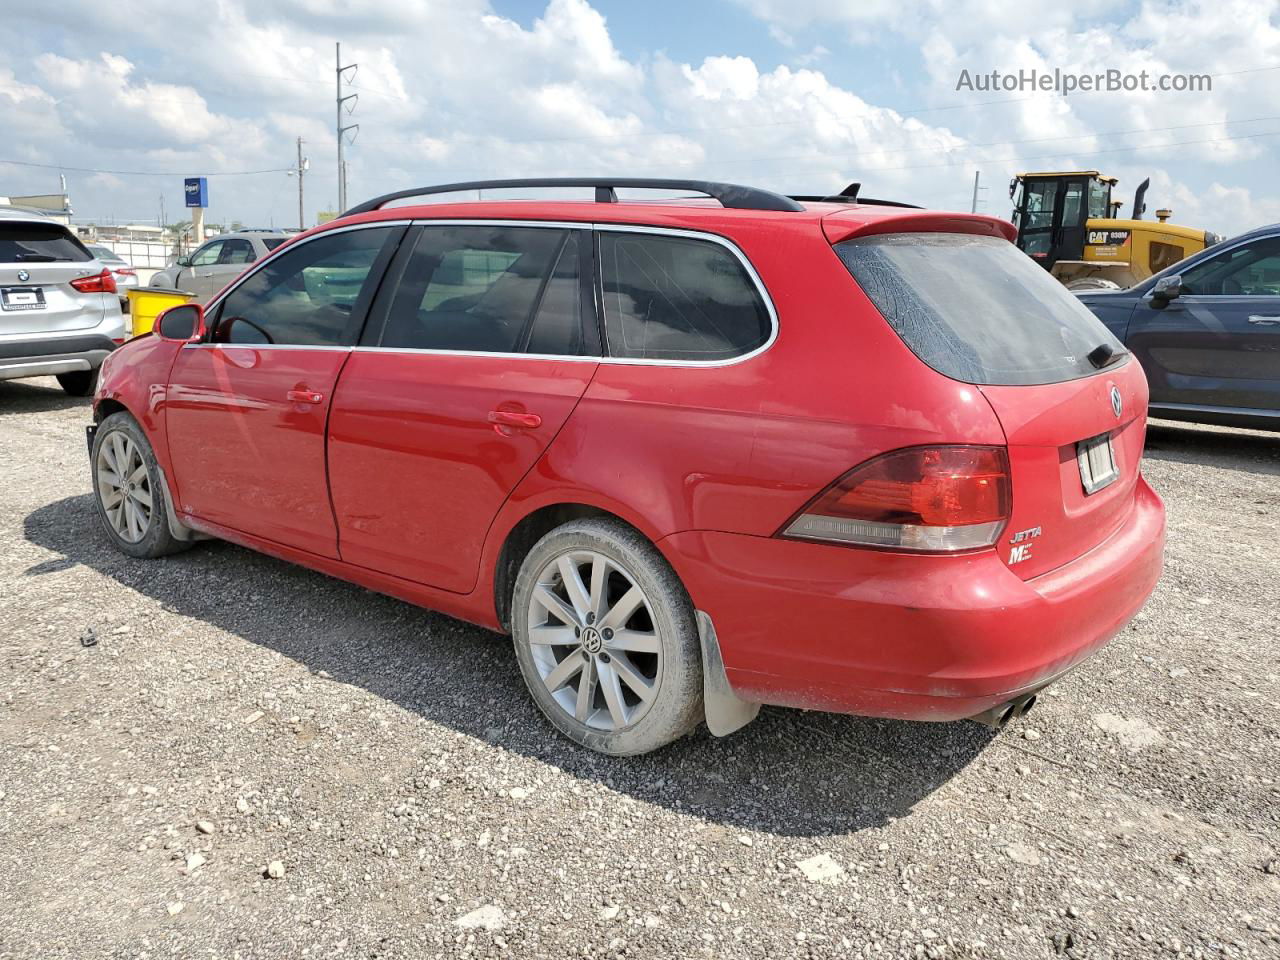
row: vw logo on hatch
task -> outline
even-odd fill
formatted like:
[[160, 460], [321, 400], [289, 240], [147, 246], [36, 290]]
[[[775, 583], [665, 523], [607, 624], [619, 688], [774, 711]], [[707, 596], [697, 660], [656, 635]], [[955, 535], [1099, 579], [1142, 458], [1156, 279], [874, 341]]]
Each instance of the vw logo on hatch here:
[[20, 269], [17, 273], [17, 279], [22, 282], [28, 281], [30, 276], [29, 272], [24, 269]]
[[1123, 408], [1123, 402], [1121, 394], [1116, 386], [1112, 385], [1110, 389], [1110, 401], [1113, 412], [1118, 419], [1121, 416]]

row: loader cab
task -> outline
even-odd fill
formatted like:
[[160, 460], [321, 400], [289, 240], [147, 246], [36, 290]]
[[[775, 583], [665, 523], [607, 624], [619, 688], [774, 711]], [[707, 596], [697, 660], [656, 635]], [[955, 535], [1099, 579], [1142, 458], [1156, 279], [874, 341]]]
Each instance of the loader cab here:
[[1113, 216], [1111, 194], [1117, 180], [1094, 171], [1026, 173], [1017, 176], [1010, 182], [1010, 195], [1014, 202], [1012, 220], [1018, 230], [1016, 245], [1048, 270], [1061, 261], [1083, 261], [1086, 238], [1086, 221], [1090, 219], [1107, 219]]

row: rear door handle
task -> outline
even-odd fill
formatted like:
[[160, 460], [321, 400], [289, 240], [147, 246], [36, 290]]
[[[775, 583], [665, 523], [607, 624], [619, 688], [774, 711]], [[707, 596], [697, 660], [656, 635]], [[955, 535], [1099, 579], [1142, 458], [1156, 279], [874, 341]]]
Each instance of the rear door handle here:
[[542, 422], [541, 417], [537, 414], [498, 410], [493, 410], [488, 413], [488, 422], [498, 426], [507, 426], [533, 429], [539, 427]]
[[1271, 325], [1280, 324], [1280, 316], [1270, 316], [1252, 315], [1247, 318], [1249, 323], [1263, 325]]
[[290, 402], [318, 405], [324, 401], [324, 394], [303, 389], [295, 389], [287, 391], [286, 396]]

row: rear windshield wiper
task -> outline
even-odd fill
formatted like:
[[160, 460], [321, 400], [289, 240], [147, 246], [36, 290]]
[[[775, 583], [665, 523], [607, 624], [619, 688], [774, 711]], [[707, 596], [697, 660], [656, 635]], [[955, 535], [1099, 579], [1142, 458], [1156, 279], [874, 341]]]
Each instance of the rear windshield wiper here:
[[70, 257], [59, 257], [46, 254], [24, 253], [18, 253], [15, 257], [15, 261], [24, 262], [55, 262], [70, 261]]
[[1123, 350], [1117, 350], [1108, 343], [1102, 343], [1087, 354], [1087, 359], [1097, 369], [1102, 369], [1123, 358], [1127, 352]]

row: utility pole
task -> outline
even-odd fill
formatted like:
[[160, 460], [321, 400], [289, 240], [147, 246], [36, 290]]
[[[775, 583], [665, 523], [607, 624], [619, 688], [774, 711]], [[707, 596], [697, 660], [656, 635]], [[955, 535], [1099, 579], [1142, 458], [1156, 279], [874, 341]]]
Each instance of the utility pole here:
[[296, 171], [298, 179], [298, 221], [300, 230], [306, 230], [304, 207], [304, 175], [309, 166], [309, 161], [303, 158], [302, 147], [304, 142], [302, 137], [297, 137], [297, 164]]
[[341, 64], [340, 42], [335, 44], [337, 164], [338, 184], [338, 213], [346, 210], [346, 165], [344, 159], [344, 138], [348, 131], [357, 131], [360, 124], [343, 125], [343, 106], [346, 101], [353, 101], [347, 109], [348, 114], [354, 111], [359, 94], [342, 95], [342, 82], [347, 71], [352, 72], [345, 78], [349, 84], [354, 77], [359, 64]]
[[986, 190], [986, 187], [980, 187], [980, 171], [975, 171], [973, 195], [972, 200], [971, 212], [976, 214], [979, 203], [979, 195], [981, 190]]

